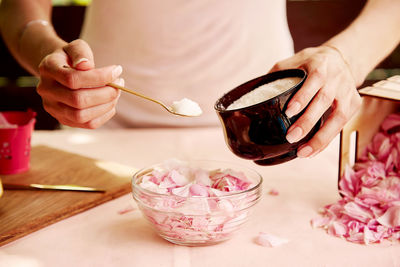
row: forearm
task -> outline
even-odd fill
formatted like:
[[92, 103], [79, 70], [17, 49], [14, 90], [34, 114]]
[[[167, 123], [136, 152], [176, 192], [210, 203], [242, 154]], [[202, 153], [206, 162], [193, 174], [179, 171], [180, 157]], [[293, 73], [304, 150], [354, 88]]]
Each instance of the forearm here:
[[42, 20], [50, 22], [51, 12], [51, 0], [2, 0], [0, 8], [0, 27], [3, 38], [9, 49], [13, 55], [21, 65], [34, 75], [38, 75], [38, 65], [45, 56], [66, 44], [63, 40], [59, 38], [50, 24], [44, 25], [37, 23], [28, 24], [29, 22], [37, 20]]
[[361, 85], [365, 78], [371, 70], [392, 52], [400, 42], [400, 0], [369, 0], [359, 16], [354, 20], [352, 24], [343, 31], [329, 40], [325, 44], [333, 46], [339, 49], [348, 63], [351, 70], [356, 81], [357, 85]]

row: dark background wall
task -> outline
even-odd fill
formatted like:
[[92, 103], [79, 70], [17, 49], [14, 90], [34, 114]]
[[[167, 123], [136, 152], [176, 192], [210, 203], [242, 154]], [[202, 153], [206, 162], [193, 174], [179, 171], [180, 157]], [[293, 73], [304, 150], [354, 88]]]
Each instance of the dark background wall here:
[[[287, 6], [288, 22], [294, 41], [296, 51], [311, 46], [317, 46], [342, 30], [357, 16], [364, 5], [366, 0], [358, 0], [287, 0]], [[17, 64], [0, 38], [0, 110], [24, 110], [29, 107], [35, 110], [38, 114], [37, 118], [36, 129], [55, 129], [59, 128], [58, 122], [43, 110], [40, 97], [36, 93], [35, 86], [38, 81]], [[78, 38], [83, 20], [85, 10], [85, 6], [55, 6], [53, 10], [52, 18], [54, 26], [59, 35], [67, 41], [71, 41]], [[377, 77], [383, 79], [385, 75], [391, 75], [400, 69], [400, 46], [391, 55], [378, 66], [380, 76]], [[377, 76], [372, 73], [364, 84], [371, 84]]]

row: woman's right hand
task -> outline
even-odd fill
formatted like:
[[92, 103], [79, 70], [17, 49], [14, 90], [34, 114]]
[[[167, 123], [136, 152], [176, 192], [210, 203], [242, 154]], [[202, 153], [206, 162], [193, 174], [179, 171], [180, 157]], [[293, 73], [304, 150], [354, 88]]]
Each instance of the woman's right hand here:
[[108, 83], [113, 82], [123, 86], [124, 81], [119, 77], [122, 72], [122, 67], [114, 65], [100, 68], [95, 68], [94, 63], [93, 54], [88, 44], [85, 41], [77, 39], [69, 43], [61, 49], [56, 50], [44, 58], [39, 65], [40, 81], [37, 87], [37, 92], [41, 96], [45, 110], [61, 123], [67, 126], [94, 129], [99, 127], [112, 118], [115, 113], [115, 107], [120, 94], [119, 90], [105, 85]]

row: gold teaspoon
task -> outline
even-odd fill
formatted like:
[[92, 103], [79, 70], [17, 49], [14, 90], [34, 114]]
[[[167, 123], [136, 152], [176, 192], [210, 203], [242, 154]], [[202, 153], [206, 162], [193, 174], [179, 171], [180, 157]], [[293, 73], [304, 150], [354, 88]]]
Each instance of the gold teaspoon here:
[[193, 117], [198, 116], [202, 114], [202, 112], [198, 104], [190, 100], [186, 99], [182, 99], [181, 101], [187, 101], [186, 103], [194, 106], [195, 109], [193, 113], [192, 108], [190, 111], [186, 112], [179, 111], [179, 109], [177, 105], [179, 105], [179, 103], [178, 102], [174, 102], [174, 103], [178, 103], [176, 106], [171, 107], [166, 105], [160, 101], [154, 99], [132, 90], [116, 84], [114, 83], [108, 83], [107, 85], [114, 88], [118, 89], [151, 101], [160, 105], [166, 110], [170, 113], [175, 115], [187, 117]]

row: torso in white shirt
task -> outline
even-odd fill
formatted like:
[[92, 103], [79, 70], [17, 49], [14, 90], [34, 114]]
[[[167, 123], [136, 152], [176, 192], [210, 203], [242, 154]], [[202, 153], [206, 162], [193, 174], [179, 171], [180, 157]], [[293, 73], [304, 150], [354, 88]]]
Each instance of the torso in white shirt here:
[[81, 38], [87, 41], [93, 50], [96, 66], [115, 65], [122, 65], [124, 70], [122, 76], [126, 86], [168, 104], [185, 97], [199, 103], [204, 113], [199, 118], [188, 118], [172, 116], [159, 106], [151, 102], [123, 92], [117, 106], [117, 114], [104, 127], [165, 127], [218, 125], [218, 119], [214, 110], [214, 102], [226, 92], [246, 81], [268, 72], [274, 63], [293, 54], [293, 46], [287, 23], [285, 0], [112, 0], [93, 0], [87, 11]]

